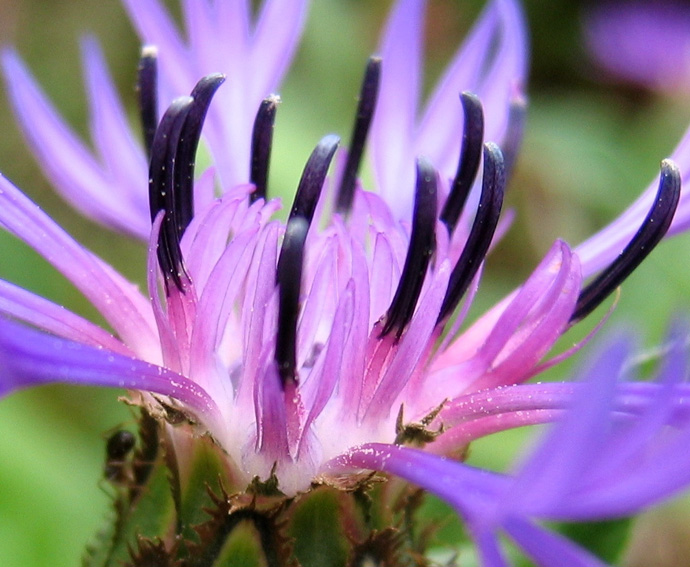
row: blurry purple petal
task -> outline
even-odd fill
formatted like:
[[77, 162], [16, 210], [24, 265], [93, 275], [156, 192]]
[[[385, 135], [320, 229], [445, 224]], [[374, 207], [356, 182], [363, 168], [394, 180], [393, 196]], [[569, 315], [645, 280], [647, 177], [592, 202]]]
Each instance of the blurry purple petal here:
[[510, 519], [505, 522], [505, 530], [527, 553], [530, 557], [536, 560], [537, 565], [554, 567], [564, 565], [575, 567], [606, 567], [606, 564], [574, 544], [562, 536], [555, 534], [529, 522], [518, 519]]
[[617, 382], [624, 362], [630, 351], [625, 341], [619, 341], [606, 349], [604, 355], [598, 358], [595, 364], [585, 372], [585, 376], [591, 377], [574, 397], [571, 408], [520, 469], [512, 498], [516, 501], [515, 506], [524, 509], [544, 510], [555, 505], [571, 487], [586, 476], [593, 455], [598, 453], [607, 439], [609, 420]]
[[92, 138], [107, 172], [112, 178], [110, 191], [113, 192], [133, 210], [138, 212], [137, 219], [141, 224], [141, 231], [145, 232], [149, 225], [147, 180], [148, 166], [142, 145], [135, 140], [124, 109], [110, 77], [101, 51], [95, 40], [88, 39], [83, 42], [84, 62], [88, 95], [91, 112], [91, 126]]
[[252, 57], [250, 67], [254, 72], [252, 94], [256, 100], [262, 99], [275, 91], [286, 72], [296, 50], [301, 34], [307, 11], [307, 0], [266, 0], [263, 5], [257, 21], [252, 41]]
[[186, 61], [189, 55], [186, 48], [180, 39], [176, 25], [164, 7], [158, 0], [122, 0], [123, 4], [140, 35], [143, 43], [156, 45], [160, 55], [161, 63], [165, 63], [166, 75], [176, 92], [173, 96], [177, 96], [188, 93], [198, 77], [191, 75], [187, 66], [173, 63]]
[[45, 172], [56, 188], [72, 206], [87, 216], [113, 228], [144, 239], [148, 233], [148, 223], [146, 219], [146, 211], [136, 207], [113, 189], [114, 180], [106, 174], [90, 152], [62, 120], [28, 72], [16, 53], [7, 49], [1, 56], [11, 101], [25, 133]]
[[593, 60], [608, 75], [615, 80], [630, 83], [647, 89], [687, 95], [690, 89], [690, 8], [684, 3], [668, 1], [614, 1], [604, 2], [589, 8], [584, 20], [584, 35], [587, 47]]
[[417, 107], [419, 99], [424, 0], [399, 0], [389, 18], [380, 48], [380, 55], [383, 61], [378, 103], [371, 129], [371, 145], [377, 184], [379, 192], [391, 208], [396, 218], [406, 218], [412, 209], [414, 182], [414, 162], [415, 156], [410, 145], [414, 135]]
[[396, 475], [425, 489], [450, 503], [464, 515], [466, 511], [472, 511], [485, 505], [490, 499], [498, 496], [508, 485], [508, 479], [498, 474], [468, 466], [448, 458], [435, 456], [418, 450], [400, 446], [375, 443], [371, 443], [350, 449], [347, 453], [334, 459], [325, 465], [326, 469], [334, 472], [360, 469], [379, 470]]

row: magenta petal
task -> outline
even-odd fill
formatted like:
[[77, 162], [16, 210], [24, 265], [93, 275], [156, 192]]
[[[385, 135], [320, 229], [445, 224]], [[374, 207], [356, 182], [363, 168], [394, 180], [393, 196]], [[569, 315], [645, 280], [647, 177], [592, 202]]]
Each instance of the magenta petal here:
[[525, 380], [531, 376], [531, 370], [562, 334], [567, 325], [579, 293], [580, 271], [577, 259], [563, 242], [557, 241], [522, 287], [480, 318], [476, 323], [436, 358], [433, 364], [431, 377], [427, 377], [428, 390], [437, 397], [454, 396], [469, 389], [475, 390], [517, 383]]
[[342, 368], [344, 359], [344, 348], [349, 330], [351, 329], [354, 315], [354, 283], [351, 279], [340, 298], [339, 304], [335, 312], [328, 340], [321, 355], [311, 371], [307, 379], [301, 386], [308, 411], [305, 420], [304, 429], [308, 428], [324, 409], [338, 383], [339, 373], [331, 370], [335, 368]]
[[275, 338], [271, 335], [275, 322], [275, 311], [270, 311], [271, 302], [276, 293], [275, 278], [279, 237], [284, 229], [278, 222], [269, 224], [261, 233], [247, 277], [247, 293], [246, 300], [242, 308], [242, 356], [243, 376], [237, 387], [237, 395], [238, 405], [249, 406], [246, 402], [255, 390], [257, 382], [262, 378], [261, 367], [262, 346], [267, 340], [274, 344]]

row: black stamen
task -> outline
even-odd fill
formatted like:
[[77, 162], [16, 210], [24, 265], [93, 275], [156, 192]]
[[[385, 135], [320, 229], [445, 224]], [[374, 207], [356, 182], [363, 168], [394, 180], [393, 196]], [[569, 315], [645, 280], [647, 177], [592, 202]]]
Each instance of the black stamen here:
[[166, 285], [171, 280], [180, 291], [184, 292], [181, 277], [185, 270], [180, 247], [180, 239], [193, 216], [193, 182], [195, 158], [202, 127], [212, 97], [224, 79], [223, 75], [215, 74], [201, 79], [195, 87], [190, 97], [181, 97], [175, 100], [165, 113], [156, 131], [152, 142], [149, 175], [149, 203], [152, 222], [161, 210], [165, 210], [165, 216], [161, 226], [158, 245], [158, 256], [160, 267], [166, 278]]
[[506, 179], [510, 179], [523, 137], [527, 111], [527, 101], [521, 96], [517, 96], [511, 101], [509, 110], [508, 123], [505, 139], [502, 145], [504, 157], [506, 175]]
[[436, 246], [437, 184], [436, 172], [430, 163], [424, 158], [418, 158], [417, 163], [417, 176], [415, 202], [410, 242], [404, 266], [396, 292], [391, 304], [385, 316], [385, 322], [380, 336], [384, 336], [395, 329], [397, 338], [401, 336], [406, 326], [412, 318], [422, 287], [427, 271], [428, 266]]
[[323, 138], [313, 151], [303, 171], [290, 214], [289, 219], [299, 216], [311, 223], [314, 213], [328, 170], [331, 161], [340, 141], [336, 135], [330, 135]]
[[681, 176], [678, 167], [670, 160], [663, 160], [661, 166], [659, 188], [654, 202], [647, 216], [637, 232], [619, 256], [593, 281], [582, 290], [578, 298], [576, 306], [569, 322], [573, 323], [578, 322], [588, 315], [635, 270], [665, 235], [671, 223], [680, 198], [681, 182]]
[[201, 79], [196, 85], [191, 94], [193, 101], [192, 107], [186, 117], [175, 155], [174, 172], [173, 213], [175, 217], [174, 222], [180, 238], [194, 216], [193, 191], [195, 159], [203, 124], [212, 98], [218, 88], [225, 80], [225, 76], [221, 74], [211, 74]]
[[381, 70], [381, 59], [377, 57], [371, 57], [368, 62], [360, 93], [356, 117], [349, 148], [349, 152], [337, 196], [336, 210], [341, 213], [349, 211], [352, 205], [356, 181], [362, 158], [368, 133], [377, 102]]
[[142, 125], [144, 141], [147, 155], [151, 160], [153, 142], [157, 128], [158, 114], [157, 87], [157, 49], [153, 46], [144, 46], [139, 63], [138, 72], [137, 89], [138, 93], [140, 117]]
[[449, 233], [452, 233], [463, 210], [466, 201], [478, 171], [482, 152], [482, 145], [484, 133], [484, 121], [482, 105], [478, 97], [470, 92], [462, 92], [461, 99], [464, 115], [464, 124], [461, 149], [457, 171], [448, 197], [441, 212], [440, 218], [448, 228]]
[[459, 259], [451, 274], [448, 288], [438, 318], [438, 323], [444, 322], [453, 311], [467, 290], [485, 257], [494, 235], [500, 215], [502, 206], [505, 186], [505, 172], [503, 156], [498, 146], [492, 143], [486, 143], [484, 147], [484, 162], [482, 186], [482, 191], [476, 215], [467, 242]]
[[278, 96], [272, 95], [262, 101], [254, 122], [252, 137], [250, 179], [255, 188], [250, 197], [250, 201], [254, 202], [260, 198], [266, 198], [268, 177], [274, 125], [277, 106], [280, 101]]
[[179, 244], [179, 232], [175, 224], [174, 205], [174, 184], [173, 180], [176, 151], [186, 118], [192, 107], [193, 101], [192, 97], [180, 97], [173, 102], [162, 118], [153, 141], [149, 174], [149, 200], [152, 222], [161, 210], [167, 211], [160, 229], [158, 248], [159, 263], [167, 282], [172, 279], [178, 289], [183, 290], [179, 271], [184, 269]]
[[281, 381], [283, 386], [289, 381], [297, 382], [296, 355], [297, 325], [298, 319], [304, 248], [309, 225], [308, 221], [299, 215], [288, 221], [277, 265], [276, 278], [279, 289], [279, 303], [278, 326], [276, 340], [275, 359]]

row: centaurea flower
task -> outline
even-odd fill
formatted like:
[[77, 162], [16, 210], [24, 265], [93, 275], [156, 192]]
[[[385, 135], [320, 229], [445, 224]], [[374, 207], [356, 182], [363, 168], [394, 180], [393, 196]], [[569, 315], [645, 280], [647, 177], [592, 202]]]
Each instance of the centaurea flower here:
[[[351, 492], [365, 490], [369, 477], [358, 472], [343, 478], [336, 466], [363, 463], [371, 444], [414, 465], [418, 458], [400, 445], [427, 445], [431, 452], [458, 453], [473, 439], [510, 427], [545, 420], [553, 391], [520, 385], [540, 370], [539, 362], [563, 333], [602, 302], [661, 240], [673, 222], [678, 231], [689, 215], [676, 214], [688, 158], [663, 162], [659, 185], [627, 213], [625, 229], [615, 226], [574, 251], [558, 240], [523, 285], [464, 331], [460, 329], [478, 286], [482, 264], [492, 244], [507, 227], [500, 219], [506, 180], [518, 149], [525, 106], [526, 40], [519, 6], [512, 0], [491, 1], [417, 121], [423, 1], [400, 0], [393, 9], [378, 55], [367, 64], [350, 150], [329, 179], [328, 172], [340, 141], [335, 135], [321, 139], [306, 164], [287, 221], [273, 220], [282, 204], [268, 198], [268, 170], [277, 98], [271, 94], [287, 65], [303, 20], [304, 1], [268, 0], [253, 26], [248, 2], [184, 2], [190, 44], [185, 44], [157, 1], [125, 2], [146, 43], [140, 64], [139, 97], [145, 144], [136, 143], [94, 41], [85, 43], [85, 57], [97, 158], [67, 129], [13, 51], [4, 54], [5, 72], [17, 114], [44, 168], [63, 195], [92, 219], [148, 241], [147, 298], [98, 257], [81, 247], [11, 183], [0, 178], [0, 224], [42, 254], [95, 305], [115, 334], [5, 281], [0, 288], [0, 310], [9, 317], [0, 321], [1, 393], [53, 381], [125, 388], [165, 439], [167, 466], [182, 486], [188, 480], [194, 448], [193, 435], [206, 436], [222, 456], [227, 503], [249, 490], [283, 495], [274, 516], [320, 484]], [[357, 176], [367, 137], [371, 140], [376, 192], [364, 191]], [[195, 178], [195, 156], [203, 128], [214, 165]], [[533, 413], [514, 411], [524, 388], [529, 390]], [[134, 503], [144, 480], [134, 471], [128, 499]], [[161, 114], [157, 103], [183, 91], [192, 95], [175, 98]], [[180, 487], [173, 489], [177, 515], [181, 514]], [[171, 540], [164, 553], [178, 553]], [[601, 271], [585, 288], [582, 280]], [[372, 469], [390, 470], [383, 461]]]

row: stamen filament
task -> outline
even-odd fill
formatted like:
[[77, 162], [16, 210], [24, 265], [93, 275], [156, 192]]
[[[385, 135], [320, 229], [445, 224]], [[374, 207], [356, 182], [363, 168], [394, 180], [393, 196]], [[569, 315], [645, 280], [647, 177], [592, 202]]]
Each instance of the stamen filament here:
[[437, 322], [442, 324], [453, 311], [465, 293], [478, 270], [487, 253], [495, 232], [499, 219], [503, 201], [505, 186], [505, 172], [503, 156], [499, 147], [492, 143], [486, 143], [484, 147], [484, 163], [482, 187], [482, 191], [476, 215], [467, 242], [459, 259], [451, 274], [447, 292], [442, 304]]
[[166, 111], [157, 129], [152, 145], [152, 150], [149, 174], [149, 201], [152, 222], [161, 210], [167, 211], [160, 230], [158, 252], [159, 265], [167, 281], [172, 280], [179, 289], [183, 289], [179, 273], [182, 268], [182, 258], [179, 246], [179, 232], [175, 226], [174, 203], [173, 195], [174, 187], [173, 181], [175, 157], [180, 136], [187, 116], [192, 106], [193, 101], [192, 97], [180, 97], [174, 101]]
[[468, 92], [464, 92], [460, 95], [464, 114], [464, 122], [461, 148], [457, 171], [448, 197], [441, 212], [440, 219], [447, 227], [451, 235], [462, 212], [478, 171], [481, 157], [484, 132], [484, 122], [483, 111], [481, 102], [477, 96]]
[[391, 304], [385, 316], [385, 322], [380, 336], [382, 337], [395, 330], [398, 339], [402, 334], [405, 328], [412, 318], [415, 310], [431, 258], [435, 250], [436, 244], [437, 186], [437, 174], [430, 162], [424, 158], [418, 158], [417, 163], [417, 176], [415, 201], [410, 242], [404, 266], [396, 292]]
[[581, 291], [569, 322], [575, 323], [587, 316], [609, 296], [639, 265], [662, 239], [670, 226], [679, 201], [681, 188], [681, 174], [675, 163], [670, 160], [662, 160], [659, 187], [655, 200], [647, 216], [637, 232], [617, 258], [603, 272]]
[[183, 291], [181, 276], [185, 272], [180, 246], [180, 239], [193, 216], [193, 178], [196, 152], [204, 119], [213, 95], [224, 79], [221, 74], [207, 76], [199, 81], [195, 87], [191, 96], [177, 98], [166, 111], [156, 131], [152, 144], [149, 174], [149, 203], [152, 222], [161, 210], [165, 210], [165, 217], [160, 230], [158, 252], [159, 263], [167, 282], [171, 280], [179, 290]]
[[303, 171], [297, 191], [289, 217], [291, 219], [298, 216], [306, 219], [308, 224], [311, 224], [314, 213], [331, 161], [341, 139], [334, 135], [328, 135], [322, 139], [313, 151]]
[[300, 304], [300, 294], [305, 240], [309, 229], [309, 222], [303, 216], [296, 216], [288, 221], [278, 261], [276, 273], [276, 279], [279, 290], [279, 304], [278, 325], [276, 339], [275, 360], [280, 378], [284, 387], [288, 381], [297, 382], [296, 360], [297, 326]]
[[151, 160], [153, 143], [157, 127], [158, 117], [157, 82], [157, 57], [158, 55], [157, 48], [153, 46], [143, 46], [138, 68], [137, 88], [140, 114], [140, 118], [142, 125], [144, 142], [147, 155]]
[[250, 197], [250, 201], [254, 202], [261, 198], [265, 199], [267, 194], [267, 185], [270, 163], [270, 159], [274, 126], [277, 106], [280, 101], [279, 96], [272, 95], [262, 101], [254, 121], [251, 150], [250, 179], [255, 188]]
[[191, 94], [193, 101], [192, 106], [186, 117], [175, 155], [174, 172], [173, 210], [176, 227], [180, 238], [191, 221], [194, 214], [193, 190], [195, 161], [203, 124], [213, 96], [225, 79], [223, 74], [211, 74], [201, 79], [194, 88]]
[[368, 62], [361, 88], [358, 107], [348, 152], [346, 163], [337, 194], [336, 211], [343, 213], [349, 211], [352, 205], [357, 177], [360, 168], [367, 137], [377, 102], [381, 71], [381, 59], [377, 57], [371, 57]]

